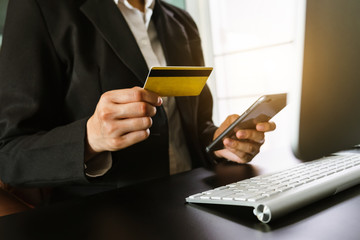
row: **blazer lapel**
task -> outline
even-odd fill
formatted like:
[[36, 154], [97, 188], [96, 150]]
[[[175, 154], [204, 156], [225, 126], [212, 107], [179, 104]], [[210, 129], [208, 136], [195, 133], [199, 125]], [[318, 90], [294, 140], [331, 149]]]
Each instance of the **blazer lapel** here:
[[191, 54], [189, 45], [189, 41], [185, 30], [183, 25], [174, 18], [173, 13], [169, 11], [164, 7], [162, 6], [160, 1], [156, 1], [154, 9], [153, 18], [159, 39], [163, 48], [164, 53], [167, 61], [167, 65], [172, 66], [183, 66], [192, 65]]
[[124, 18], [119, 10], [113, 0], [87, 0], [81, 5], [80, 9], [93, 24], [121, 60], [134, 74], [143, 84], [145, 82], [148, 72], [148, 68], [139, 48], [133, 35]]
[[[159, 39], [162, 45], [166, 60], [168, 66], [188, 66], [194, 65], [189, 44], [189, 40], [184, 27], [173, 15], [173, 13], [169, 11], [164, 7], [162, 6], [160, 1], [156, 0], [153, 17]], [[186, 127], [194, 124], [195, 118], [193, 111], [194, 102], [195, 98], [187, 97], [176, 97], [176, 102], [181, 116], [184, 122]]]

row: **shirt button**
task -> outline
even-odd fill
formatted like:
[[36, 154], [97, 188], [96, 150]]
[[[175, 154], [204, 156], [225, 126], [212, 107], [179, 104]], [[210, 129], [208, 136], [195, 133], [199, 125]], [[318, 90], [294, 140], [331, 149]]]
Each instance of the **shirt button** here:
[[148, 45], [148, 41], [145, 39], [143, 40], [141, 40], [141, 44], [144, 45]]

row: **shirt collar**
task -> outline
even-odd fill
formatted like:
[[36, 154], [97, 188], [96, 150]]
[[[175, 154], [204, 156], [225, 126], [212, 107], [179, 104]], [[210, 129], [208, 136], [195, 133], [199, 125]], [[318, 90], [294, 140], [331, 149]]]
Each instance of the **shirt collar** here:
[[[153, 10], [155, 4], [155, 0], [145, 0], [145, 9], [149, 9]], [[129, 0], [114, 0], [117, 5], [120, 1], [121, 2], [126, 6], [131, 9], [135, 8], [127, 1]]]

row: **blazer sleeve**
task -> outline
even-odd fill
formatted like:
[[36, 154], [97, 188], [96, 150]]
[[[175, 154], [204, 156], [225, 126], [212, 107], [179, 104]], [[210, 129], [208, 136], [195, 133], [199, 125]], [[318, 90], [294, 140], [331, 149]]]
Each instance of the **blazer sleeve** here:
[[2, 48], [0, 54], [0, 177], [3, 182], [16, 186], [51, 186], [62, 184], [88, 182], [84, 173], [84, 143], [87, 119], [82, 119], [68, 124], [64, 118], [65, 107], [63, 102], [66, 92], [66, 69], [59, 59], [54, 48], [41, 12], [35, 0], [11, 0], [9, 3]]

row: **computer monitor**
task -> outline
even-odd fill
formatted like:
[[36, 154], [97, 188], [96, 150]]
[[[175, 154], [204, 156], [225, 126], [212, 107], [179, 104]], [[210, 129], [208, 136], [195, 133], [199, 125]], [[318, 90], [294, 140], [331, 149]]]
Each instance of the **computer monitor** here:
[[303, 160], [310, 160], [322, 157], [338, 151], [348, 149], [360, 143], [360, 0], [308, 0], [306, 4], [306, 17], [302, 75], [301, 88], [293, 96], [292, 100], [295, 111], [295, 127], [296, 131], [293, 135], [292, 148], [295, 156]]
[[8, 2], [10, 0], [0, 0], [0, 47], [1, 49], [2, 37], [2, 36], [4, 25], [6, 13]]
[[6, 13], [8, 2], [10, 0], [0, 0], [0, 35], [1, 35], [3, 30], [4, 24]]

